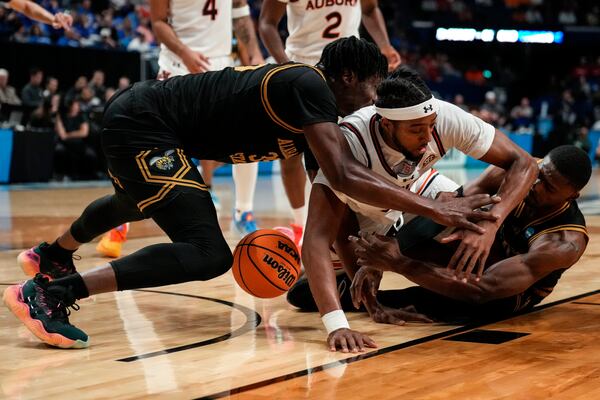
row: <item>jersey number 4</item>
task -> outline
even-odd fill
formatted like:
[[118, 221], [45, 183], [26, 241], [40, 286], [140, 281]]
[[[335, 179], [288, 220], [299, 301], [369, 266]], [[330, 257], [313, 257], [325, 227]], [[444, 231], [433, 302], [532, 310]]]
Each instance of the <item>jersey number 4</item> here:
[[329, 24], [322, 33], [322, 37], [328, 39], [334, 39], [340, 37], [340, 32], [333, 31], [340, 26], [342, 19], [342, 15], [338, 12], [330, 12], [325, 18]]
[[218, 11], [216, 7], [216, 0], [207, 0], [203, 8], [203, 15], [209, 15], [211, 19], [211, 20], [215, 20], [218, 13]]

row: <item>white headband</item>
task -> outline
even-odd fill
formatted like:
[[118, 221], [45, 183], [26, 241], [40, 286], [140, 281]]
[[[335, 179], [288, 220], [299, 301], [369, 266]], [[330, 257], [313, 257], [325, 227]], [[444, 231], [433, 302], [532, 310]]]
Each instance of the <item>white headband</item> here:
[[412, 106], [400, 108], [381, 108], [376, 106], [375, 109], [378, 114], [390, 120], [410, 120], [422, 118], [438, 112], [439, 105], [436, 99], [432, 96], [431, 98], [419, 104]]

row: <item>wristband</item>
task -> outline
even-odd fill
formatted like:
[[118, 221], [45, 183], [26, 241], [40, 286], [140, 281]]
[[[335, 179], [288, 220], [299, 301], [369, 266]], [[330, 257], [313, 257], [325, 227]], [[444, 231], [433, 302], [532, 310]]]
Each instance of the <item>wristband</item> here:
[[250, 8], [248, 4], [244, 6], [235, 8], [232, 9], [232, 15], [231, 13], [232, 19], [234, 19], [240, 18], [251, 15], [250, 14]]
[[324, 324], [328, 334], [338, 329], [345, 328], [349, 329], [350, 327], [348, 322], [343, 311], [344, 310], [335, 310], [326, 314], [321, 317], [323, 324]]

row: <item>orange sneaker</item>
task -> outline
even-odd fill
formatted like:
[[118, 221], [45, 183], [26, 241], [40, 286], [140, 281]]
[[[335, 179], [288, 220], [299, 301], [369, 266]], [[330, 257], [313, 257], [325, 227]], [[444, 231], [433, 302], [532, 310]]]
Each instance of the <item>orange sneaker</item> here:
[[297, 247], [299, 252], [301, 253], [301, 249], [303, 241], [303, 226], [292, 223], [290, 225], [294, 234], [294, 243], [295, 243]]
[[97, 245], [96, 250], [105, 257], [114, 258], [120, 257], [122, 249], [122, 243], [125, 242], [129, 227], [128, 223], [113, 229], [105, 234]]

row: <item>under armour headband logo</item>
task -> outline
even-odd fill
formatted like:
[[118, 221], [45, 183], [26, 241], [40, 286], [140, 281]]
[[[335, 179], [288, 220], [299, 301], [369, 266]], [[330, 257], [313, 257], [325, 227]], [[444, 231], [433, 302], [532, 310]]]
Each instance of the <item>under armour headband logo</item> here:
[[398, 107], [388, 108], [375, 106], [376, 112], [383, 117], [392, 120], [409, 120], [418, 119], [429, 115], [430, 114], [437, 113], [439, 109], [439, 103], [433, 96], [432, 97], [416, 105], [405, 107]]

